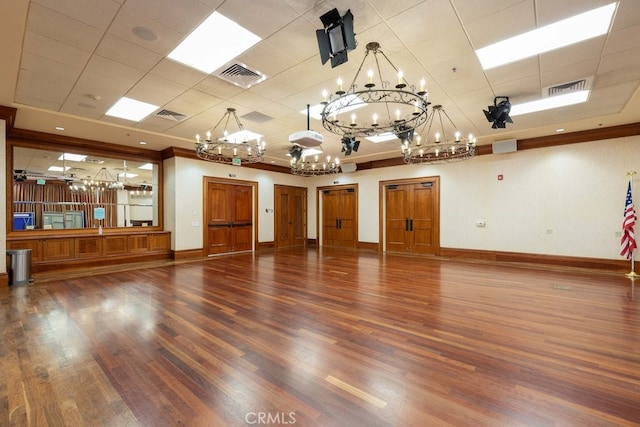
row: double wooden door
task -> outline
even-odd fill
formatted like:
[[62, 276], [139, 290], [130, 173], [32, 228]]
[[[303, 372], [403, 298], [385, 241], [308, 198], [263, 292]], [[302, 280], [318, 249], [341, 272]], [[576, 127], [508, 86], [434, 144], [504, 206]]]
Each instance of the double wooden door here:
[[436, 180], [424, 180], [420, 182], [401, 184], [390, 184], [385, 186], [385, 193], [386, 251], [423, 254], [437, 255], [439, 250], [438, 197]]
[[356, 187], [351, 186], [344, 188], [326, 189], [322, 190], [322, 242], [323, 246], [327, 246], [351, 248], [357, 248], [357, 194]]
[[274, 189], [275, 195], [275, 244], [276, 248], [280, 248], [306, 245], [307, 239], [307, 189], [300, 187], [293, 187], [280, 185], [276, 185]]
[[253, 187], [249, 185], [244, 185], [215, 182], [207, 182], [207, 233], [206, 238], [207, 254], [211, 255], [232, 252], [253, 250]]

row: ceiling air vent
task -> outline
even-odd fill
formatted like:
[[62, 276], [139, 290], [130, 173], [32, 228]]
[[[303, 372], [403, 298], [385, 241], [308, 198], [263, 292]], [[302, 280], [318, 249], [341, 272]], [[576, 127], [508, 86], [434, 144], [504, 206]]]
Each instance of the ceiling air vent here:
[[587, 77], [581, 79], [552, 86], [546, 87], [542, 89], [542, 97], [549, 97], [564, 94], [571, 92], [575, 92], [585, 90], [590, 90], [592, 86], [593, 77]]
[[240, 63], [230, 62], [221, 67], [213, 73], [215, 76], [241, 87], [247, 89], [258, 83], [259, 83], [265, 80], [266, 76], [259, 71], [250, 69], [244, 64]]
[[180, 122], [186, 119], [188, 116], [184, 114], [179, 113], [165, 109], [164, 109], [155, 114], [155, 115], [162, 118], [173, 121]]

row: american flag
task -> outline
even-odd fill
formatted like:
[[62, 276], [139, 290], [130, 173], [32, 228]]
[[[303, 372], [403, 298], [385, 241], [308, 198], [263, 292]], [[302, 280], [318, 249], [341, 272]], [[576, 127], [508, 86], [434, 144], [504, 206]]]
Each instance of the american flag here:
[[625, 205], [623, 222], [622, 227], [621, 249], [620, 256], [626, 256], [627, 259], [631, 259], [634, 249], [637, 247], [634, 235], [634, 226], [637, 219], [632, 199], [631, 181], [629, 182], [628, 187]]

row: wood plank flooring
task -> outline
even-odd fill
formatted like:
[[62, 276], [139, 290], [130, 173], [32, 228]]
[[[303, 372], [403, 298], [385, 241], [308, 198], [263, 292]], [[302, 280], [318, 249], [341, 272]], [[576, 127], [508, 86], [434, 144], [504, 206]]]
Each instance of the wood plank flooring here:
[[640, 426], [640, 293], [624, 275], [583, 270], [535, 268], [339, 250], [296, 250], [240, 254], [193, 262], [149, 266], [82, 277], [65, 276], [41, 278], [29, 285], [0, 288], [0, 425], [69, 426], [229, 426], [266, 425], [335, 426]]

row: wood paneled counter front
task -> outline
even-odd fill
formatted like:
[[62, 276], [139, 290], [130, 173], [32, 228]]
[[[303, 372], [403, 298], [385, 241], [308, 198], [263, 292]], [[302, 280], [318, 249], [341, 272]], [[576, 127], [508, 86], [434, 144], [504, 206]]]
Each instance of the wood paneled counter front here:
[[96, 232], [91, 234], [31, 234], [23, 236], [7, 236], [7, 249], [32, 249], [32, 272], [39, 272], [86, 266], [127, 263], [171, 258], [170, 243], [170, 231], [124, 231], [108, 232], [101, 235]]

